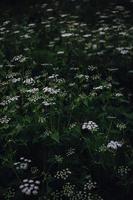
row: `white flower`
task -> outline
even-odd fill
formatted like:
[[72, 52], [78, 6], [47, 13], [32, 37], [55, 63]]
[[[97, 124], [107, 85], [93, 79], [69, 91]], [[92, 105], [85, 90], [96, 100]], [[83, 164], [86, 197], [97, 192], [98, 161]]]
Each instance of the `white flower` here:
[[27, 195], [31, 195], [31, 190], [29, 189], [24, 193]]
[[37, 195], [38, 193], [38, 191], [36, 190], [34, 190], [32, 191], [33, 195]]
[[84, 130], [87, 129], [91, 131], [96, 131], [98, 129], [98, 125], [94, 122], [92, 121], [88, 121], [90, 122], [84, 122], [82, 126], [83, 131]]
[[61, 36], [65, 38], [65, 37], [69, 37], [73, 35], [72, 33], [63, 33]]
[[37, 88], [33, 88], [25, 91], [28, 93], [33, 93], [34, 94], [40, 90]]
[[115, 93], [115, 96], [118, 97], [122, 97], [124, 95], [121, 93]]
[[24, 185], [20, 185], [19, 187], [20, 189], [24, 188]]
[[122, 147], [123, 143], [116, 141], [111, 141], [107, 144], [107, 148], [117, 150], [118, 147]]
[[[21, 170], [19, 169], [24, 170], [26, 170], [28, 168], [29, 164], [30, 162], [31, 164], [31, 160], [30, 159], [26, 159], [23, 157], [21, 157], [19, 162], [15, 162], [14, 165], [17, 170]], [[24, 181], [25, 181], [25, 180], [24, 179]]]
[[14, 101], [17, 101], [19, 97], [20, 96], [15, 96], [13, 97], [7, 96], [7, 99], [0, 103], [0, 105], [4, 106], [9, 104]]
[[43, 89], [44, 93], [55, 94], [59, 93], [60, 91], [60, 89], [55, 89], [50, 87], [46, 87], [44, 88]]
[[32, 78], [28, 78], [22, 82], [28, 85], [33, 84], [34, 83], [34, 79]]
[[55, 105], [56, 103], [50, 100], [45, 100], [41, 103], [45, 106]]
[[12, 118], [7, 118], [7, 116], [4, 116], [4, 117], [0, 119], [0, 123], [3, 124], [8, 124], [8, 123], [11, 119]]
[[30, 194], [37, 195], [39, 190], [39, 186], [38, 186], [40, 183], [40, 181], [36, 180], [36, 181], [29, 179], [31, 180], [25, 179], [23, 180], [23, 184], [20, 185], [19, 188], [23, 194], [24, 193], [26, 195], [32, 195]]
[[11, 80], [13, 84], [14, 83], [21, 81], [20, 80], [22, 79], [20, 78], [14, 78]]
[[101, 86], [97, 86], [99, 87], [95, 87], [92, 89], [97, 90], [101, 90], [105, 87]]
[[25, 62], [27, 58], [22, 55], [17, 55], [19, 56], [15, 56], [12, 60], [13, 61], [17, 61], [21, 63]]
[[105, 88], [108, 89], [112, 87], [112, 86], [109, 82], [108, 84], [97, 86], [99, 87], [95, 87], [92, 89], [97, 90], [101, 90]]
[[35, 181], [36, 184], [40, 184], [40, 181], [36, 180], [38, 181]]
[[27, 180], [29, 179], [24, 179], [23, 181], [24, 183], [29, 181]]
[[64, 51], [59, 51], [58, 50], [57, 55], [63, 55], [64, 53]]

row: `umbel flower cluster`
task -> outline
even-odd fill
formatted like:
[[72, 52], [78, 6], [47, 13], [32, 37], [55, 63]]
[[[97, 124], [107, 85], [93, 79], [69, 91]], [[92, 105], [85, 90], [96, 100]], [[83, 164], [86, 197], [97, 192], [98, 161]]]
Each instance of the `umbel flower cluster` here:
[[57, 171], [56, 176], [55, 174], [55, 178], [60, 179], [66, 180], [69, 176], [71, 173], [71, 171], [67, 168], [60, 171]]
[[35, 181], [31, 179], [24, 179], [22, 182], [22, 183], [19, 187], [22, 193], [24, 193], [26, 195], [32, 195], [30, 194], [37, 195], [39, 191], [39, 189], [40, 181], [37, 180]]
[[110, 149], [117, 150], [117, 148], [122, 147], [123, 143], [121, 142], [115, 141], [111, 141], [107, 144], [107, 148]]
[[84, 122], [82, 126], [82, 129], [85, 130], [86, 129], [90, 131], [94, 131], [98, 130], [98, 126], [95, 122], [91, 121], [87, 122]]
[[59, 192], [58, 190], [50, 195], [55, 197], [52, 199], [63, 200], [67, 198], [69, 200], [103, 200], [102, 197], [97, 194], [95, 190], [97, 186], [97, 183], [93, 181], [91, 175], [87, 175], [89, 176], [86, 176], [84, 181], [85, 181], [83, 185], [81, 186], [83, 187], [78, 188], [77, 185], [73, 184], [69, 182], [66, 182], [62, 188], [61, 192], [60, 190]]
[[96, 182], [93, 182], [90, 178], [90, 181], [89, 179], [87, 183], [85, 183], [84, 188], [84, 190], [91, 190], [95, 188], [96, 188]]
[[29, 159], [27, 159], [23, 157], [21, 157], [19, 162], [15, 162], [14, 165], [17, 170], [26, 170], [31, 162], [31, 160]]
[[65, 196], [70, 197], [74, 194], [75, 185], [71, 185], [71, 183], [69, 182], [67, 183], [63, 186], [63, 193]]

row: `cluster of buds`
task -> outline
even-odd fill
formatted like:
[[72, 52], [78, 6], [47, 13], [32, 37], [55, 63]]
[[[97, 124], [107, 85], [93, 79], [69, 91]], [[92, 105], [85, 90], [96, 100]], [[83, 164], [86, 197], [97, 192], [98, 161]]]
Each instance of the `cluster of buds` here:
[[96, 131], [98, 129], [98, 125], [94, 122], [92, 121], [88, 121], [90, 122], [84, 122], [82, 126], [82, 129], [85, 130], [86, 129], [90, 131]]
[[107, 150], [107, 146], [104, 144], [103, 144], [99, 147], [98, 152], [105, 152]]
[[26, 170], [31, 162], [31, 160], [29, 159], [27, 159], [23, 157], [21, 157], [19, 162], [15, 162], [14, 165], [17, 170], [22, 170], [20, 169], [25, 170]]
[[72, 196], [74, 193], [75, 185], [71, 185], [69, 182], [67, 183], [63, 186], [63, 194], [68, 197]]
[[88, 181], [89, 182], [85, 183], [84, 188], [85, 191], [88, 190], [90, 191], [91, 190], [95, 188], [96, 188], [96, 182], [92, 182], [92, 180], [88, 180]]
[[61, 179], [66, 180], [69, 176], [71, 173], [71, 171], [67, 168], [60, 171], [57, 171], [56, 175], [54, 177], [58, 179]]
[[37, 181], [26, 179], [24, 179], [22, 183], [19, 187], [22, 193], [24, 193], [26, 195], [33, 195], [31, 194], [36, 195], [37, 195], [39, 191], [39, 189], [40, 181], [36, 180]]
[[122, 177], [126, 175], [130, 172], [131, 169], [127, 166], [119, 166], [117, 172], [118, 175]]

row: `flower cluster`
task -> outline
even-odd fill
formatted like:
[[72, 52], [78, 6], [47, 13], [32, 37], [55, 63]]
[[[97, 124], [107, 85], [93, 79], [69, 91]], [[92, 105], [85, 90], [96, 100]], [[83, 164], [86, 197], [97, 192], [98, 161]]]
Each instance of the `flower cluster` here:
[[104, 144], [103, 144], [99, 147], [98, 152], [105, 152], [107, 150], [107, 146]]
[[118, 147], [122, 147], [123, 143], [121, 142], [115, 141], [111, 141], [107, 144], [107, 148], [110, 149], [117, 150]]
[[37, 88], [33, 88], [25, 91], [28, 93], [30, 93], [34, 94], [40, 90]]
[[58, 94], [60, 91], [60, 89], [55, 89], [50, 87], [46, 87], [44, 88], [43, 89], [44, 93], [54, 94]]
[[98, 125], [94, 122], [92, 121], [88, 121], [90, 122], [84, 122], [82, 126], [83, 131], [85, 129], [86, 129], [90, 131], [96, 131], [98, 129]]
[[109, 83], [108, 84], [97, 86], [99, 87], [95, 87], [92, 89], [97, 90], [101, 90], [105, 88], [107, 89], [111, 88], [112, 85]]
[[26, 57], [22, 55], [17, 55], [19, 56], [15, 56], [12, 60], [13, 61], [17, 61], [21, 63], [22, 63], [26, 61]]
[[104, 199], [100, 196], [94, 193], [92, 193], [89, 191], [90, 192], [79, 190], [81, 191], [76, 191], [75, 193], [71, 198], [71, 200], [102, 200]]
[[21, 78], [15, 78], [11, 79], [12, 84], [13, 83], [16, 83], [21, 81]]
[[126, 129], [126, 124], [122, 123], [118, 123], [116, 126], [120, 131]]
[[122, 97], [123, 95], [123, 94], [119, 92], [120, 93], [115, 93], [115, 97]]
[[22, 82], [25, 83], [27, 85], [29, 85], [34, 84], [34, 79], [32, 78], [27, 78]]
[[65, 196], [69, 197], [73, 195], [74, 193], [75, 185], [71, 185], [69, 182], [67, 183], [63, 186], [63, 192]]
[[25, 170], [26, 170], [31, 162], [31, 160], [29, 159], [27, 159], [23, 157], [21, 157], [19, 162], [15, 162], [14, 165], [17, 170], [22, 170], [20, 169]]
[[71, 173], [71, 171], [67, 168], [60, 171], [57, 171], [56, 175], [54, 177], [58, 179], [61, 179], [66, 180], [69, 176]]
[[88, 182], [84, 184], [84, 190], [91, 190], [95, 188], [96, 188], [96, 182], [93, 182], [91, 179], [87, 181]]
[[117, 170], [117, 174], [121, 177], [122, 177], [126, 175], [130, 172], [131, 169], [127, 166], [119, 166]]
[[52, 100], [50, 99], [48, 100], [44, 100], [42, 103], [43, 105], [47, 107], [48, 106], [57, 104]]
[[12, 118], [7, 118], [7, 116], [5, 116], [1, 118], [0, 121], [1, 124], [8, 124], [8, 123], [11, 119]]
[[32, 195], [30, 194], [37, 195], [39, 191], [39, 189], [40, 181], [37, 180], [35, 181], [31, 179], [30, 180], [28, 179], [24, 179], [22, 183], [19, 187], [22, 193], [24, 193], [26, 195]]
[[10, 104], [10, 103], [18, 100], [19, 96], [16, 96], [12, 97], [7, 97], [7, 99], [0, 103], [0, 105], [4, 106]]

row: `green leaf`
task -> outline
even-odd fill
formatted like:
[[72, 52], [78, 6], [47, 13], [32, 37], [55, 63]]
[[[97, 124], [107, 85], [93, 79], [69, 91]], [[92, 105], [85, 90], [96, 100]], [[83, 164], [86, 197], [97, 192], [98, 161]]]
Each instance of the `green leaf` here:
[[50, 134], [51, 139], [52, 139], [58, 143], [59, 143], [59, 132], [55, 131], [56, 132], [52, 132], [51, 136]]

